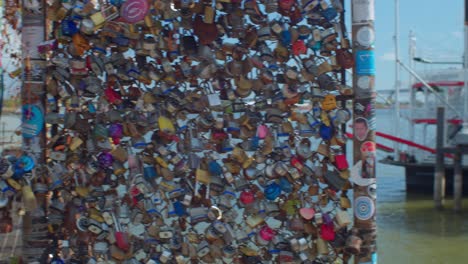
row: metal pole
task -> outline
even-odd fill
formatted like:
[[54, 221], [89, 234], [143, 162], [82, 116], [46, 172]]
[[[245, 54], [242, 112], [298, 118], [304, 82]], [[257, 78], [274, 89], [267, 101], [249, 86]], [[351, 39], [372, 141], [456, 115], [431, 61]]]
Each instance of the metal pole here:
[[434, 187], [433, 196], [436, 209], [442, 209], [444, 201], [445, 193], [445, 173], [444, 154], [443, 150], [444, 144], [444, 125], [445, 115], [443, 107], [437, 107], [437, 123], [436, 146], [436, 163], [433, 189]]
[[[394, 135], [399, 137], [400, 133], [399, 134], [400, 128], [400, 88], [401, 84], [400, 75], [400, 67], [399, 63], [400, 58], [399, 53], [399, 0], [395, 0], [395, 34], [394, 38], [395, 52], [395, 102], [394, 100], [395, 110], [394, 116], [395, 120], [395, 128]], [[395, 156], [395, 160], [399, 160], [399, 145], [397, 141], [394, 144], [395, 153], [394, 151]]]
[[[414, 77], [410, 73], [409, 78], [410, 100], [410, 118], [409, 122], [410, 132], [410, 141], [415, 142], [415, 128], [414, 121], [415, 115], [414, 111], [415, 109], [414, 105], [415, 101], [415, 94], [414, 90], [412, 86], [413, 85], [415, 81]], [[412, 58], [415, 56], [416, 52], [416, 38], [414, 32], [411, 30], [409, 34], [409, 66], [410, 68], [414, 68], [414, 62]], [[410, 148], [409, 154], [414, 155], [414, 148]]]
[[465, 37], [464, 42], [464, 65], [463, 63], [464, 71], [464, 100], [463, 125], [465, 132], [468, 130], [468, 0], [465, 0], [465, 13], [464, 34]]
[[461, 145], [457, 146], [454, 158], [454, 183], [453, 187], [454, 193], [454, 211], [457, 212], [461, 212], [462, 206], [462, 194], [463, 180], [462, 161], [463, 157], [462, 152]]
[[[353, 189], [354, 197], [354, 226], [362, 240], [361, 252], [354, 257], [354, 263], [369, 263], [373, 264], [377, 263], [376, 235], [376, 196], [367, 190], [375, 188], [376, 178], [375, 167], [376, 157], [375, 128], [375, 111], [353, 111], [353, 127], [354, 131], [353, 146], [354, 166], [360, 168], [358, 175], [359, 180], [354, 181]], [[375, 109], [375, 95], [374, 78], [375, 80], [374, 51], [374, 0], [352, 0], [352, 27], [353, 53], [355, 57], [355, 65], [353, 69], [353, 86], [355, 97], [353, 102], [355, 110], [363, 106], [367, 109]]]

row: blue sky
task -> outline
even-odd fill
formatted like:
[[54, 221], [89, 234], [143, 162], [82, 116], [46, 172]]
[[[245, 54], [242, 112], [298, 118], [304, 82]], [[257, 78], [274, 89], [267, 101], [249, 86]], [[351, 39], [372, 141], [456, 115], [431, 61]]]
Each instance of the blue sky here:
[[[408, 53], [409, 33], [412, 29], [416, 36], [416, 56], [422, 57], [436, 61], [462, 61], [463, 51], [463, 40], [464, 0], [448, 0], [444, 1], [436, 0], [400, 0], [400, 59], [407, 64], [409, 59]], [[376, 89], [394, 89], [395, 85], [394, 39], [395, 29], [395, 0], [375, 0], [375, 20], [376, 40], [375, 44], [376, 60]], [[432, 65], [416, 63], [413, 68], [418, 71], [432, 69], [438, 67], [446, 68], [450, 65]], [[406, 84], [409, 77], [403, 68], [401, 71], [402, 86]], [[346, 9], [349, 16], [351, 12], [350, 5], [351, 1], [346, 0]], [[346, 24], [350, 25], [349, 17]], [[349, 26], [348, 30], [352, 30]]]

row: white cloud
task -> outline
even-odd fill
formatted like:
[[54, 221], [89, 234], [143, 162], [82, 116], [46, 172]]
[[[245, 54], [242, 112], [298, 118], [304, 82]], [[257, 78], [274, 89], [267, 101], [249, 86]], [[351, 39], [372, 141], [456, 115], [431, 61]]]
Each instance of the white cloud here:
[[391, 51], [393, 52], [387, 52], [380, 56], [379, 59], [383, 61], [394, 61], [395, 59], [395, 52]]

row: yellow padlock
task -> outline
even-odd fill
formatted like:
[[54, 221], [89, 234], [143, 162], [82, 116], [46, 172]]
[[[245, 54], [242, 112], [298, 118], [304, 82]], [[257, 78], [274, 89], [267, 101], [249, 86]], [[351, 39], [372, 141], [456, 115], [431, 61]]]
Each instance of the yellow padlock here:
[[83, 140], [82, 139], [78, 137], [74, 137], [71, 141], [69, 147], [71, 151], [75, 151], [83, 142]]
[[204, 23], [211, 24], [214, 22], [215, 12], [215, 10], [210, 6], [205, 6], [204, 13]]
[[160, 116], [158, 119], [159, 129], [162, 131], [171, 133], [175, 133], [175, 128], [171, 120], [168, 118], [164, 116]]
[[247, 154], [245, 152], [242, 148], [236, 146], [233, 150], [233, 151], [232, 155], [234, 159], [236, 159], [239, 163], [243, 164], [248, 158]]
[[155, 159], [156, 163], [160, 165], [160, 166], [164, 168], [168, 168], [169, 166], [167, 162], [163, 159], [160, 157], [159, 156], [155, 157]]
[[198, 168], [196, 171], [196, 180], [201, 183], [205, 184], [209, 184], [211, 181], [211, 177], [208, 172], [208, 171]]
[[19, 183], [15, 180], [11, 178], [8, 178], [7, 180], [7, 184], [13, 188], [17, 191], [21, 190], [22, 188], [21, 184]]
[[35, 196], [30, 185], [24, 185], [22, 188], [23, 202], [26, 211], [32, 211], [36, 209], [37, 207], [37, 201]]
[[106, 220], [104, 218], [98, 210], [94, 208], [89, 208], [88, 210], [89, 218], [90, 218], [97, 221], [98, 222], [102, 223]]
[[78, 196], [83, 197], [87, 197], [89, 193], [89, 188], [82, 186], [78, 186], [75, 188], [75, 192], [76, 192]]
[[95, 29], [97, 29], [101, 28], [104, 24], [106, 20], [102, 12], [96, 12], [90, 16], [90, 18], [93, 22], [95, 26]]
[[346, 196], [341, 196], [340, 199], [340, 205], [343, 209], [347, 209], [351, 208], [351, 203], [348, 197]]

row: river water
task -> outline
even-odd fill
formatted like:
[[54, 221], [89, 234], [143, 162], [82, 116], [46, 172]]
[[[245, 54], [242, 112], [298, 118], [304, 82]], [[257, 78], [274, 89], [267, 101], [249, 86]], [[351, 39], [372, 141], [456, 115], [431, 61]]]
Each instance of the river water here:
[[[378, 192], [377, 217], [378, 227], [378, 255], [379, 263], [389, 264], [412, 263], [432, 263], [443, 264], [468, 263], [468, 199], [464, 199], [462, 214], [453, 213], [453, 203], [450, 196], [446, 199], [446, 210], [440, 211], [434, 209], [431, 193], [423, 194], [407, 194], [405, 190], [405, 177], [403, 168], [384, 164], [377, 163]], [[5, 122], [5, 138], [17, 141], [20, 137], [10, 134], [19, 127], [20, 121], [18, 116], [7, 115], [0, 118], [0, 129]], [[382, 132], [393, 133], [393, 118], [390, 110], [377, 110], [377, 129]], [[407, 137], [408, 128], [403, 121], [401, 125], [401, 137]], [[385, 157], [386, 153], [378, 153], [379, 158]], [[381, 143], [390, 143], [377, 139]], [[351, 162], [351, 150], [348, 155]], [[422, 135], [419, 131], [417, 134], [420, 138]]]
[[[413, 194], [405, 192], [405, 175], [404, 168], [379, 163], [377, 167], [378, 189], [377, 219], [378, 225], [378, 253], [379, 263], [435, 263], [439, 264], [456, 263], [468, 263], [468, 199], [464, 199], [462, 213], [458, 214], [453, 212], [453, 202], [452, 197], [447, 197], [444, 211], [435, 210], [432, 198], [432, 193], [422, 194]], [[377, 110], [377, 131], [394, 134], [392, 114], [390, 110]], [[400, 123], [401, 136], [407, 138], [409, 129], [405, 121]], [[434, 129], [429, 128], [427, 138], [434, 138]], [[420, 139], [423, 135], [421, 130], [417, 130], [416, 137]], [[379, 153], [379, 157], [383, 158], [385, 154]], [[378, 139], [379, 143], [388, 143]]]

